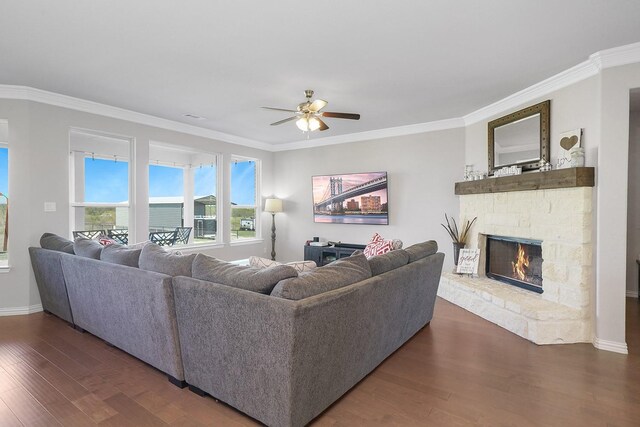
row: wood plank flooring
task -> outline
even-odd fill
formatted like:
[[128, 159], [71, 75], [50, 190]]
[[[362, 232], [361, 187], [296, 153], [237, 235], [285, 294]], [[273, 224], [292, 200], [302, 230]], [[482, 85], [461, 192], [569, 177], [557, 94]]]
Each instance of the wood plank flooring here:
[[[311, 423], [320, 426], [640, 426], [640, 305], [636, 299], [627, 298], [627, 338], [630, 354], [626, 356], [597, 350], [591, 344], [537, 346], [443, 300], [438, 300], [433, 321], [366, 378]], [[239, 426], [258, 425], [254, 420], [210, 397], [203, 398], [170, 384], [162, 373], [87, 333], [79, 333], [55, 316], [38, 313], [25, 316], [0, 317], [0, 426]]]

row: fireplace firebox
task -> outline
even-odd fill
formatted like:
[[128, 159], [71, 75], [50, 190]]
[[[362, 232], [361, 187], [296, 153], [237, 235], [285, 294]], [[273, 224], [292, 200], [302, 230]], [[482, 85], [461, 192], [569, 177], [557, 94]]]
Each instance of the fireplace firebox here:
[[543, 293], [542, 262], [542, 241], [490, 235], [487, 239], [486, 250], [486, 275], [491, 278], [512, 285], [539, 293]]

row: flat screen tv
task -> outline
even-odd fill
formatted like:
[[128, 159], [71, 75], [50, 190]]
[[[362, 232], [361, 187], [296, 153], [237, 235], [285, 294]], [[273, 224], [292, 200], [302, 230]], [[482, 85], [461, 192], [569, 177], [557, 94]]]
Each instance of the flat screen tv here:
[[319, 223], [362, 224], [388, 225], [388, 197], [387, 172], [371, 172], [369, 173], [358, 173], [335, 175], [312, 176], [313, 198], [314, 222]]

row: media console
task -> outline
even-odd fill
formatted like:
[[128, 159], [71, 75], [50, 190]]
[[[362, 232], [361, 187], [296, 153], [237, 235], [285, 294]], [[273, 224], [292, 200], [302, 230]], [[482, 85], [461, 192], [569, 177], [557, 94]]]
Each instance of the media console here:
[[316, 262], [317, 266], [322, 266], [341, 258], [350, 256], [355, 250], [364, 250], [366, 245], [342, 243], [330, 246], [316, 246], [304, 245], [304, 260], [310, 260]]

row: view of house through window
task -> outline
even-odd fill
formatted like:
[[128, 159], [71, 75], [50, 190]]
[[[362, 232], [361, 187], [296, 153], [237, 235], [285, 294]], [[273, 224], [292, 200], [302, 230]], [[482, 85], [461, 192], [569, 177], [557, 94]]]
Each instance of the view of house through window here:
[[218, 238], [217, 193], [217, 158], [215, 154], [201, 152], [177, 146], [153, 142], [150, 145], [149, 185], [149, 236], [151, 240], [163, 245], [196, 244], [204, 244], [216, 242]]
[[129, 156], [130, 144], [129, 140], [96, 134], [72, 131], [70, 136], [71, 156], [71, 204], [73, 212], [71, 230], [78, 233], [100, 230], [108, 235], [119, 236], [118, 242], [126, 243], [128, 239], [129, 217]]
[[258, 160], [250, 159], [233, 158], [231, 166], [231, 241], [243, 239], [252, 239], [256, 237], [257, 221], [257, 206]]
[[9, 200], [8, 187], [8, 122], [0, 119], [0, 266], [6, 266], [8, 263], [8, 204]]

